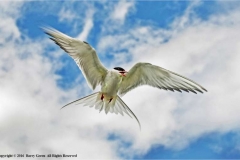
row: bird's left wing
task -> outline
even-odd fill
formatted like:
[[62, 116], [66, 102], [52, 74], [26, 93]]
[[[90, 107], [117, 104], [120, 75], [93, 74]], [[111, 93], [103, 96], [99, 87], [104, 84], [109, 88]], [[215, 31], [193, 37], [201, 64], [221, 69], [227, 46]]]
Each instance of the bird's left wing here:
[[86, 42], [75, 39], [68, 36], [52, 28], [44, 28], [43, 26], [42, 30], [43, 29], [45, 33], [51, 36], [50, 39], [52, 40], [58, 45], [73, 58], [82, 72], [89, 86], [93, 89], [103, 81], [103, 79], [107, 73], [107, 69], [102, 65], [94, 49]]
[[181, 92], [181, 90], [188, 92], [191, 91], [189, 92], [197, 93], [196, 91], [203, 93], [203, 92], [207, 90], [195, 82], [185, 77], [173, 72], [152, 64], [148, 63], [136, 63], [130, 70], [123, 79], [122, 83], [119, 89], [119, 94], [122, 95], [126, 94], [129, 91], [139, 86], [144, 85], [149, 85], [153, 87], [156, 87], [160, 89], [175, 91], [174, 90]]

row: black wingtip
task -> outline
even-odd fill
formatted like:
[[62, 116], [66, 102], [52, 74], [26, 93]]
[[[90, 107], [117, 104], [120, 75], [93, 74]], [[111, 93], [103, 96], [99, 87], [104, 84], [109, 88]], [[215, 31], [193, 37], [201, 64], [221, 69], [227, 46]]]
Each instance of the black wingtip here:
[[68, 104], [64, 106], [59, 109], [61, 110], [67, 106], [70, 104]]
[[190, 90], [191, 92], [196, 94], [198, 93], [193, 90]]
[[[49, 39], [50, 39], [56, 43], [57, 45], [57, 43], [53, 37], [49, 37]], [[46, 32], [46, 34], [47, 34], [47, 33]], [[49, 34], [48, 33], [48, 35], [49, 35]]]
[[202, 90], [198, 89], [197, 91], [203, 94], [205, 92], [203, 91], [208, 92], [205, 88], [201, 87]]

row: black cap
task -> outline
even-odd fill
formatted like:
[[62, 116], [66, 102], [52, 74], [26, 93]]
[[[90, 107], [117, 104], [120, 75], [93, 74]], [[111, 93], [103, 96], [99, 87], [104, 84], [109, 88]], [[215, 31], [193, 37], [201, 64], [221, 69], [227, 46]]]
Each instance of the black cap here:
[[119, 67], [115, 67], [114, 69], [120, 71], [125, 71], [123, 68]]

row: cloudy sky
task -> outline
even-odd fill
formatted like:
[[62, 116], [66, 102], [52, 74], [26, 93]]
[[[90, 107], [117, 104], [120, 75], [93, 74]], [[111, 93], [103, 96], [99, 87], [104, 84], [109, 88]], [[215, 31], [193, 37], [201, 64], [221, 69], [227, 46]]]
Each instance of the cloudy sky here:
[[[0, 1], [0, 126], [0, 154], [77, 154], [78, 158], [91, 159], [119, 159], [188, 158], [240, 158], [240, 77], [239, 73], [240, 63], [240, 1], [106, 1], [97, 1]], [[46, 36], [39, 27], [44, 25], [51, 26], [70, 36], [86, 41], [95, 48], [103, 64], [108, 68], [120, 66], [128, 70], [138, 61], [148, 62], [178, 73], [194, 80], [206, 88], [209, 92], [202, 94], [180, 93], [161, 90], [145, 86], [136, 89], [125, 95], [123, 99], [137, 116], [143, 126], [141, 132], [135, 120], [125, 116], [101, 113], [93, 109], [79, 106], [74, 106], [59, 110], [63, 105], [93, 92], [88, 86], [83, 76], [74, 61]]]

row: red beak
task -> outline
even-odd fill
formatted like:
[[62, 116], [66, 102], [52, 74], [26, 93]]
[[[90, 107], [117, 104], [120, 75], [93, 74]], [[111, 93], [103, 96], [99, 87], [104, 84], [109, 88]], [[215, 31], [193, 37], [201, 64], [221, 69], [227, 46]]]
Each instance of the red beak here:
[[127, 76], [124, 74], [129, 72], [126, 71], [122, 71], [118, 72], [123, 76]]

